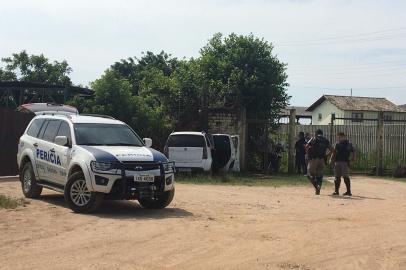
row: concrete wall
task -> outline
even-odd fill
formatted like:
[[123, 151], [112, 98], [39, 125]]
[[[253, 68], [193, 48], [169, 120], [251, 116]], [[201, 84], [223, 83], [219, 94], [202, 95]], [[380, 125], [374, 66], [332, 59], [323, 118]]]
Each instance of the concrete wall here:
[[246, 114], [245, 109], [241, 109], [240, 111], [232, 109], [226, 109], [209, 109], [207, 114], [208, 126], [208, 132], [212, 134], [220, 133], [232, 135], [238, 135], [240, 140], [240, 150], [239, 148], [240, 156], [239, 158], [240, 162], [240, 166], [241, 170], [246, 170], [246, 153], [247, 137], [247, 133]]
[[213, 111], [208, 113], [208, 132], [212, 134], [219, 133], [223, 133], [233, 135], [237, 135], [238, 133], [238, 123], [239, 119], [236, 112], [226, 111]]

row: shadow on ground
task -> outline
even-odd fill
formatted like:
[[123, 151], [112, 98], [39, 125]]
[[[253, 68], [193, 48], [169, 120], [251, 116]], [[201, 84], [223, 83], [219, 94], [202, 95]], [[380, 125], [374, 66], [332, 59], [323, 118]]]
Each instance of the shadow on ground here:
[[347, 196], [343, 196], [329, 195], [330, 197], [335, 199], [350, 200], [385, 200], [387, 199], [376, 197], [371, 197], [355, 195], [351, 196], [352, 197]]
[[[153, 209], [147, 209], [143, 208], [135, 201], [121, 201], [105, 200], [97, 211], [86, 215], [90, 215], [97, 216], [101, 218], [120, 219], [156, 219], [177, 218], [181, 218], [190, 217], [194, 214], [184, 209], [169, 206], [166, 208], [157, 210]], [[62, 194], [46, 194], [41, 196], [38, 200], [60, 207], [68, 208], [65, 202], [64, 198]]]

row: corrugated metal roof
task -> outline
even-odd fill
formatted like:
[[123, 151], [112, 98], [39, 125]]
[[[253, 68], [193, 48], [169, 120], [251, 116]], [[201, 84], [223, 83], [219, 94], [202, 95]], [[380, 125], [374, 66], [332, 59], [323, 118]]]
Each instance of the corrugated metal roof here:
[[345, 111], [373, 111], [396, 112], [406, 112], [398, 106], [391, 102], [385, 98], [366, 97], [346, 96], [324, 95], [306, 110], [308, 111], [312, 111], [326, 100], [330, 102], [338, 108]]

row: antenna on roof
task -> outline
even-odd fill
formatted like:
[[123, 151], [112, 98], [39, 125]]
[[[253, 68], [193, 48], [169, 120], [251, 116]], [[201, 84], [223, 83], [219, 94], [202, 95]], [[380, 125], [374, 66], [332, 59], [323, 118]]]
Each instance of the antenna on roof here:
[[353, 89], [352, 88], [350, 89], [351, 93], [351, 98], [353, 95]]

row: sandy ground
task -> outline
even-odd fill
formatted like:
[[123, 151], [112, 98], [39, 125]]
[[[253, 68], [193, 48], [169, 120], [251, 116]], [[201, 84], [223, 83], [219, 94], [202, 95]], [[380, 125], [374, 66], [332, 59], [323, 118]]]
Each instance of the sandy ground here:
[[[106, 202], [97, 214], [87, 215], [76, 214], [66, 207], [61, 194], [47, 190], [40, 200], [31, 200], [29, 205], [13, 210], [0, 210], [0, 269], [300, 269], [406, 269], [406, 183], [356, 177], [353, 182], [354, 197], [350, 199], [330, 197], [331, 187], [322, 191], [322, 196], [314, 196], [311, 187], [288, 187], [284, 188], [196, 185], [178, 184], [174, 202], [167, 209], [156, 211], [142, 209], [136, 202]], [[0, 180], [0, 193], [18, 197], [22, 196], [18, 182]]]

